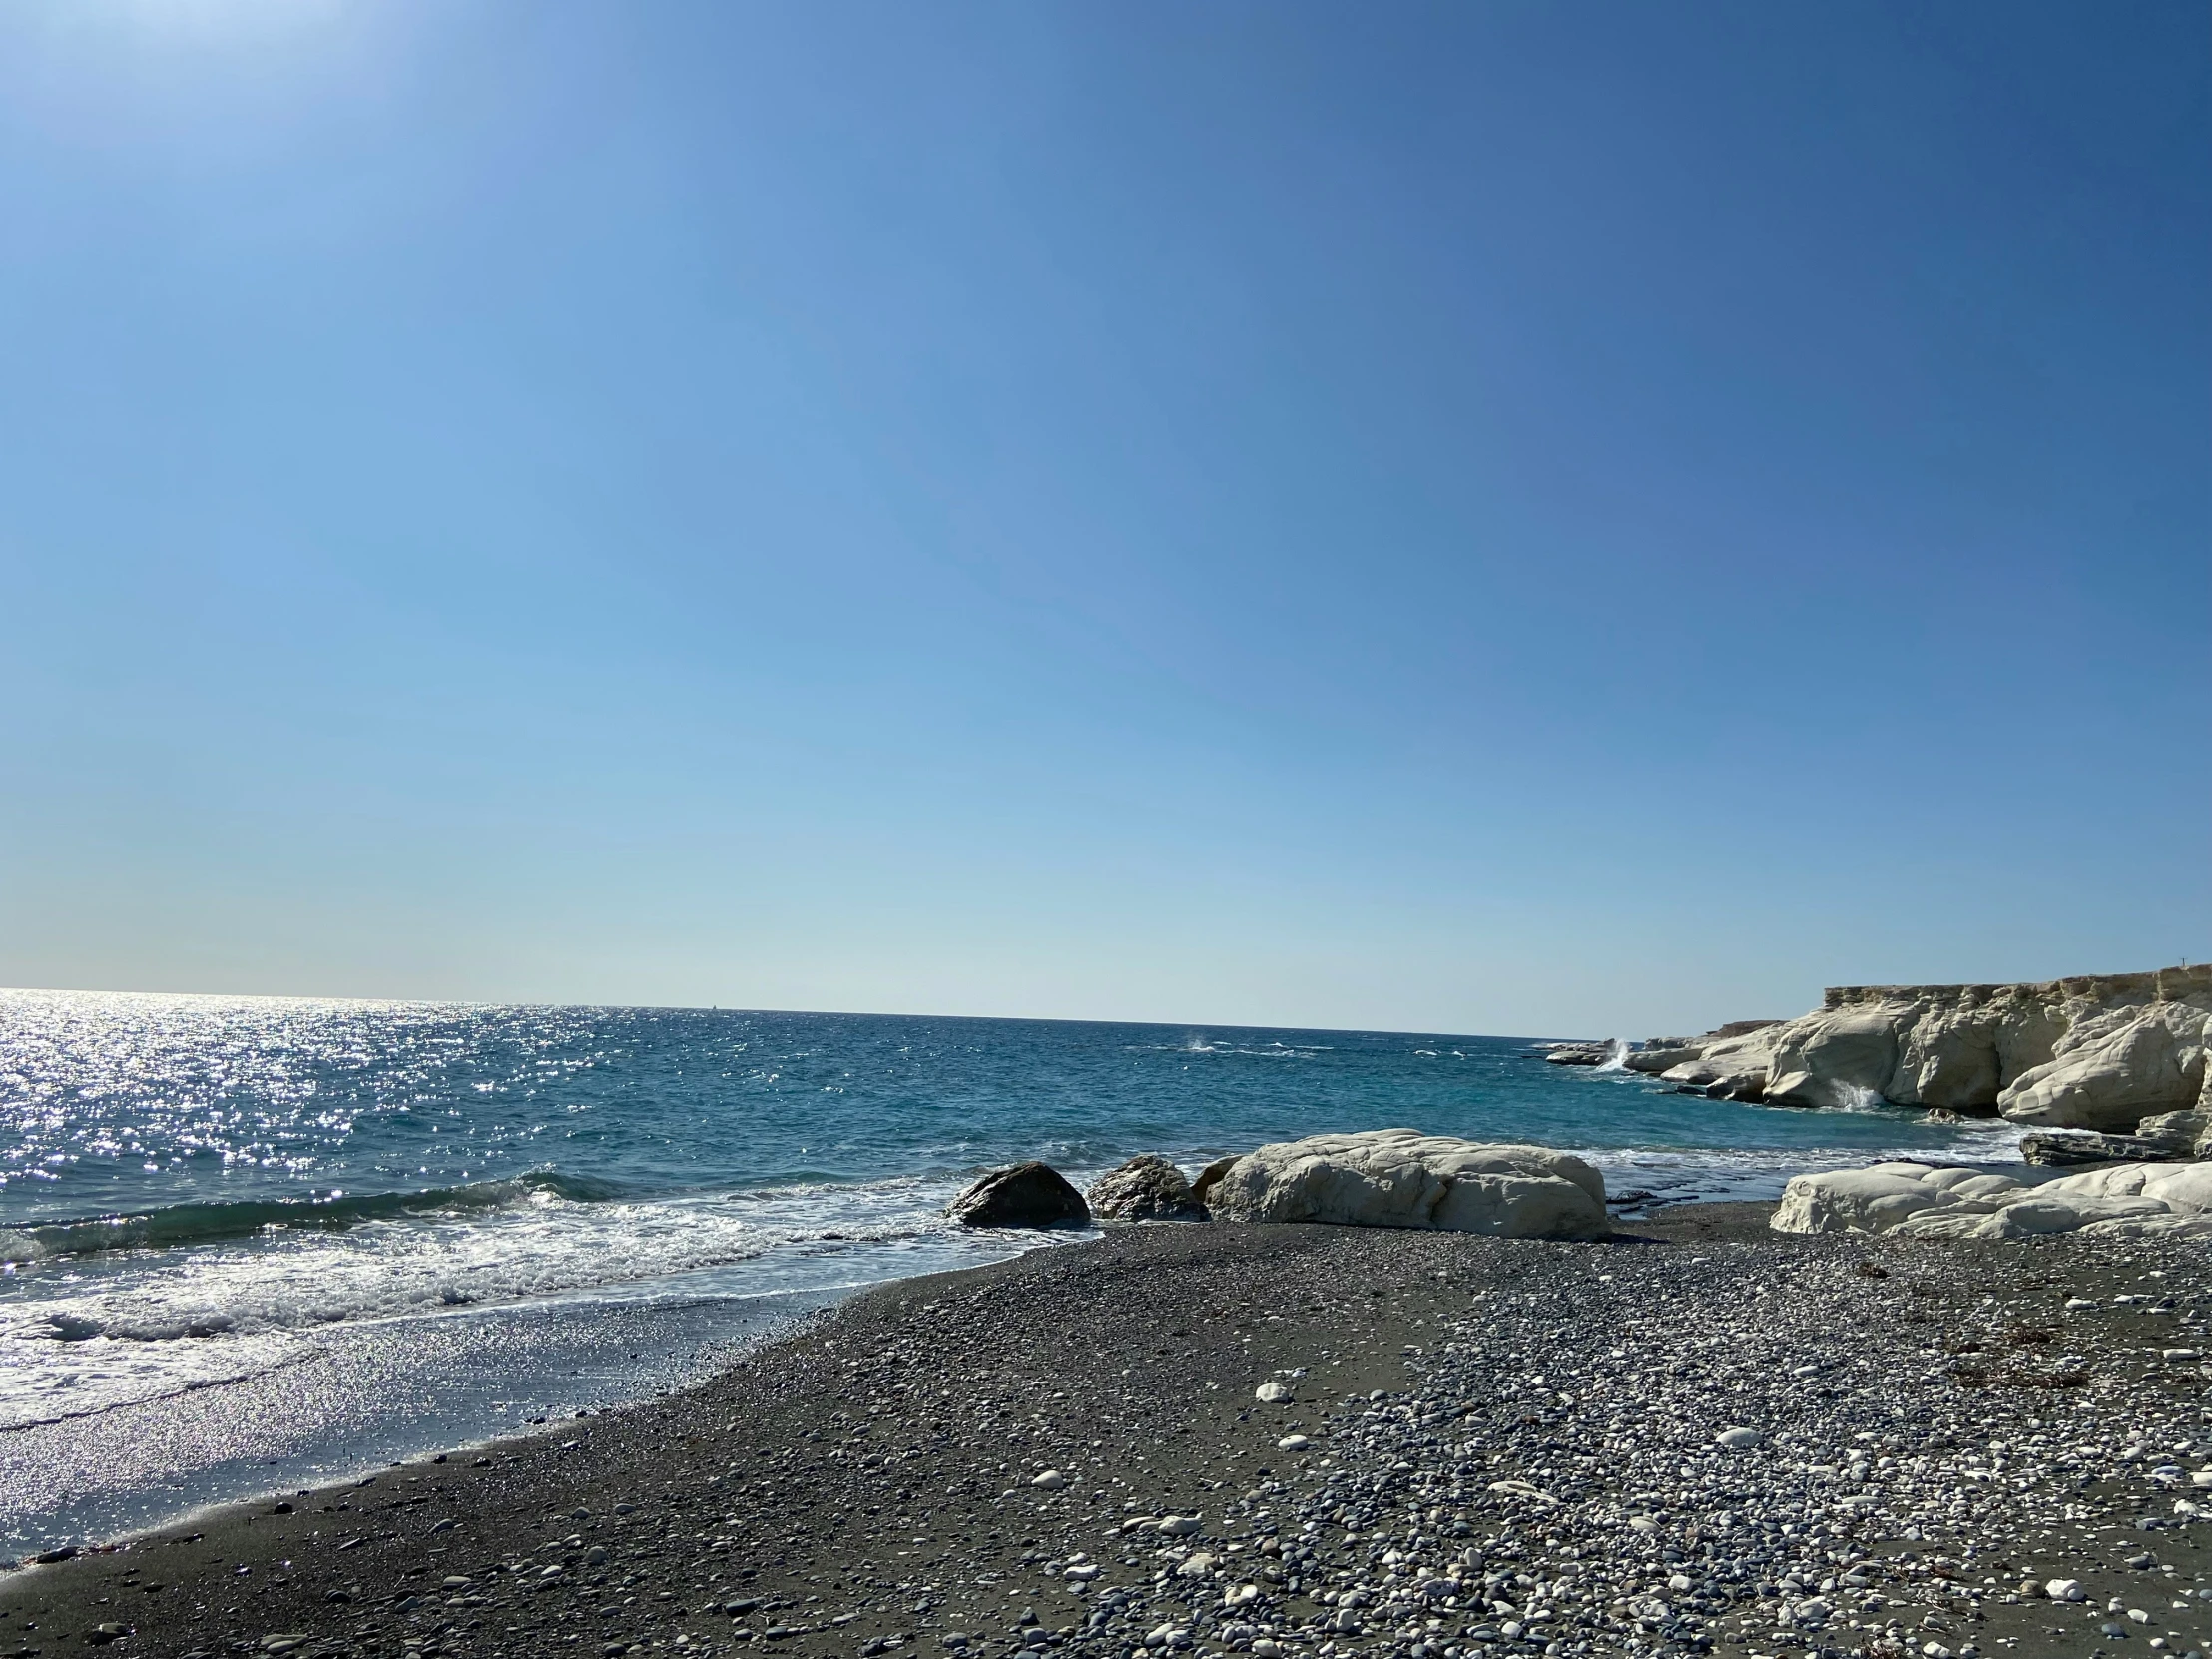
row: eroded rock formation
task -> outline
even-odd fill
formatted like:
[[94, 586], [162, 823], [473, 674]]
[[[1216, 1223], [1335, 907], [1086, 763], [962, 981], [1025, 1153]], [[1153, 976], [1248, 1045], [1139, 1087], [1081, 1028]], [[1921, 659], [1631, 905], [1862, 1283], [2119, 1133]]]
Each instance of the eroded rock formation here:
[[2028, 984], [1834, 987], [1818, 1012], [1737, 1035], [1683, 1044], [1684, 1056], [1660, 1072], [1665, 1079], [1718, 1097], [1814, 1107], [1888, 1103], [2002, 1116], [2041, 1127], [2126, 1132], [2146, 1115], [2212, 1106], [2205, 1056], [2212, 1019], [2212, 966]]
[[1515, 1238], [1593, 1239], [1609, 1233], [1602, 1176], [1572, 1155], [1534, 1147], [1484, 1144], [1393, 1129], [1270, 1144], [1239, 1158], [1205, 1190], [1206, 1205], [1217, 1220], [1307, 1222], [1460, 1231]]
[[2119, 1163], [2070, 1175], [2037, 1179], [2041, 1172], [2026, 1172], [2023, 1178], [1956, 1168], [1943, 1169], [1911, 1162], [1891, 1162], [1863, 1169], [1802, 1175], [1792, 1179], [1769, 1225], [1777, 1231], [1805, 1233], [1894, 1233], [1923, 1238], [2018, 1238], [2073, 1231], [2134, 1237], [2156, 1234], [2212, 1232], [2212, 1164]]

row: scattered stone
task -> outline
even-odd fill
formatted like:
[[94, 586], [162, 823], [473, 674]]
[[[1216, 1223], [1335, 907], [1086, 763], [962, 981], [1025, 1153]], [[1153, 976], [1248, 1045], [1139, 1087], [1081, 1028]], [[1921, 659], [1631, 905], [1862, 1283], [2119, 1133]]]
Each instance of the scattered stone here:
[[[319, 1517], [331, 1553], [303, 1552], [293, 1604], [276, 1574], [204, 1581], [268, 1623], [315, 1630], [290, 1659], [540, 1659], [805, 1650], [815, 1659], [926, 1651], [950, 1628], [974, 1659], [1689, 1659], [1707, 1655], [2086, 1652], [2104, 1619], [2182, 1652], [2202, 1647], [2212, 1608], [2167, 1609], [2147, 1533], [2188, 1586], [2212, 1508], [2191, 1470], [2212, 1458], [2194, 1351], [2212, 1350], [2212, 1278], [2194, 1241], [2083, 1235], [2027, 1249], [1774, 1235], [1730, 1206], [1732, 1218], [1638, 1222], [1650, 1241], [1613, 1249], [1357, 1230], [1132, 1229], [978, 1272], [872, 1290], [691, 1393], [616, 1413], [578, 1452], [517, 1445], [512, 1508], [461, 1508], [469, 1541], [421, 1549], [419, 1508], [391, 1512], [393, 1572], [429, 1565], [425, 1604], [386, 1579], [352, 1612], [322, 1602], [331, 1578], [371, 1577], [376, 1554], [334, 1556], [358, 1528], [383, 1550], [377, 1518]], [[222, 1654], [238, 1624], [213, 1595], [204, 1617], [163, 1629], [160, 1650]], [[1279, 1378], [1307, 1402], [1277, 1413], [1203, 1386], [1240, 1376]], [[1095, 1362], [1069, 1355], [1092, 1331], [1142, 1334]], [[256, 1514], [246, 1549], [297, 1548]], [[70, 1575], [45, 1569], [14, 1580], [19, 1597]], [[1067, 1475], [1069, 1497], [1040, 1502], [1044, 1472]], [[1764, 1424], [1758, 1457], [1723, 1435]], [[653, 1490], [642, 1515], [605, 1494]], [[2044, 1581], [2076, 1585], [2079, 1599], [2051, 1603]], [[579, 1496], [605, 1519], [572, 1519]]]

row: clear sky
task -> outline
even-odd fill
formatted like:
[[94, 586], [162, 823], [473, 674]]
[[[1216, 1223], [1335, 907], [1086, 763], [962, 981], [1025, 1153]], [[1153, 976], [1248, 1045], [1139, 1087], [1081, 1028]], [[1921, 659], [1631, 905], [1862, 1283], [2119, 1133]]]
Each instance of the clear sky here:
[[720, 0], [16, 0], [0, 22], [0, 982], [23, 985], [831, 1008], [1628, 1035], [1806, 1008], [1826, 982], [2045, 977], [2212, 954], [2212, 36], [2204, 3], [742, 3]]

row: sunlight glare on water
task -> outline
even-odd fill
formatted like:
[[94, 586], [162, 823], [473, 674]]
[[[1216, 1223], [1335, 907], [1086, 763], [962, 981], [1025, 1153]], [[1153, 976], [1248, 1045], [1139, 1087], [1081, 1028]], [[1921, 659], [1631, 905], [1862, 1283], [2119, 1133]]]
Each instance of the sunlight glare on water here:
[[1839, 1113], [1772, 1110], [1670, 1093], [1637, 1072], [1547, 1066], [1529, 1039], [721, 1011], [486, 1006], [13, 991], [0, 998], [0, 1427], [93, 1410], [288, 1362], [332, 1327], [527, 1302], [635, 1298], [870, 1279], [982, 1260], [1011, 1246], [946, 1228], [942, 1205], [976, 1169], [1034, 1156], [1082, 1180], [1140, 1151], [1160, 1151], [1189, 1163], [1307, 1133], [1403, 1125], [1478, 1139], [1528, 1140], [1587, 1152], [1622, 1189], [1673, 1197], [1771, 1195], [1789, 1171], [1900, 1150], [2002, 1157], [2005, 1130], [1933, 1127], [1889, 1108]]

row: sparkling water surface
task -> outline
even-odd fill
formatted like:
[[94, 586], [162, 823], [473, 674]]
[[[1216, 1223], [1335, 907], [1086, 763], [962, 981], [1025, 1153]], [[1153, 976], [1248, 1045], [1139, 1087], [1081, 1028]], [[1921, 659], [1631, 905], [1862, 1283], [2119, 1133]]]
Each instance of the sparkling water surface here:
[[[1042, 1157], [1079, 1180], [1144, 1150], [1187, 1163], [1306, 1133], [1393, 1126], [1578, 1149], [1604, 1168], [1611, 1191], [1667, 1198], [1772, 1196], [1790, 1173], [1904, 1151], [1967, 1160], [2008, 1156], [2008, 1127], [1927, 1125], [1917, 1113], [1774, 1110], [1675, 1094], [1641, 1074], [1549, 1066], [1533, 1038], [729, 1011], [497, 1006], [0, 991], [0, 1432], [74, 1420], [365, 1352], [393, 1322], [517, 1313], [604, 1321], [613, 1307], [739, 1307], [1003, 1257], [1034, 1238], [966, 1234], [941, 1222], [944, 1200], [980, 1167]], [[483, 1390], [486, 1409], [523, 1413], [577, 1404], [544, 1379]]]
[[281, 1362], [298, 1335], [334, 1324], [533, 1299], [638, 1294], [673, 1281], [725, 1290], [942, 1266], [965, 1253], [936, 1215], [947, 1193], [979, 1167], [1035, 1156], [1082, 1175], [1151, 1149], [1191, 1162], [1304, 1133], [1392, 1126], [1573, 1148], [1596, 1155], [1615, 1188], [1710, 1196], [1772, 1192], [1790, 1170], [1902, 1148], [1968, 1156], [2002, 1131], [1926, 1126], [1915, 1113], [1774, 1110], [1675, 1094], [1640, 1074], [1548, 1066], [1531, 1039], [825, 1014], [481, 1006], [17, 992], [0, 995], [0, 1427]]

